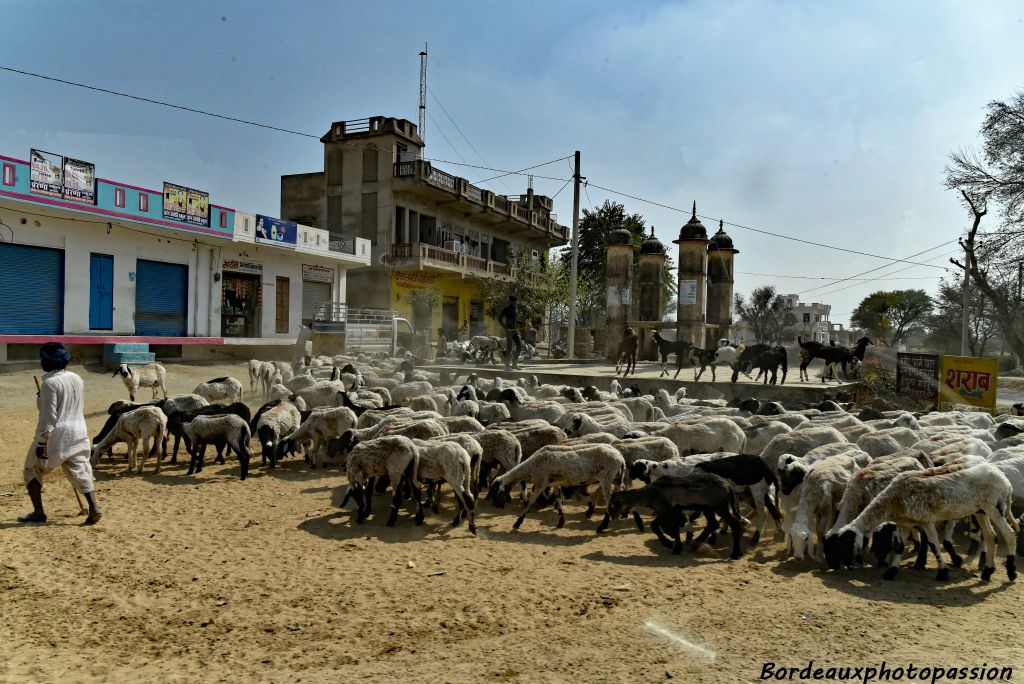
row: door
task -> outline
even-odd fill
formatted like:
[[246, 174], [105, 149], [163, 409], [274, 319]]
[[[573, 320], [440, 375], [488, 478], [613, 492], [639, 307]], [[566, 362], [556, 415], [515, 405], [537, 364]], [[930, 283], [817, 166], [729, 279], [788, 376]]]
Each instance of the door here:
[[144, 260], [139, 259], [136, 266], [136, 290], [135, 335], [168, 336], [187, 336], [188, 265]]
[[276, 289], [275, 318], [276, 322], [275, 329], [276, 333], [289, 333], [289, 309], [290, 287], [290, 278], [278, 276], [276, 282]]
[[113, 295], [113, 255], [92, 253], [90, 263], [90, 294], [89, 327], [95, 330], [112, 330]]
[[321, 304], [331, 302], [331, 283], [323, 283], [303, 281], [302, 306], [302, 316], [303, 324], [309, 326]]
[[0, 290], [3, 294], [3, 303], [0, 307], [0, 333], [15, 334], [61, 334], [63, 330], [64, 278], [64, 250], [33, 247], [0, 242]]
[[459, 327], [458, 320], [458, 297], [445, 296], [442, 305], [442, 327], [446, 335], [451, 339], [455, 339], [456, 333]]

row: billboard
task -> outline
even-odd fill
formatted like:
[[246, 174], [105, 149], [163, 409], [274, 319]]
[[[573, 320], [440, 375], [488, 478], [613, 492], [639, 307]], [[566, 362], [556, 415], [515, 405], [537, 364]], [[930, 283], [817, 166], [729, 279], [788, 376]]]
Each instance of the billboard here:
[[283, 247], [295, 247], [297, 243], [297, 223], [261, 215], [256, 215], [255, 242], [273, 244]]
[[34, 149], [30, 149], [30, 190], [34, 194], [58, 198], [63, 197], [63, 160], [61, 156]]
[[63, 166], [63, 195], [65, 199], [86, 204], [96, 204], [96, 182], [95, 165], [84, 161], [69, 158], [65, 158]]
[[697, 280], [680, 280], [678, 290], [678, 303], [685, 305], [694, 305], [697, 301]]
[[929, 402], [937, 406], [939, 390], [939, 380], [941, 363], [938, 354], [898, 353], [897, 358], [897, 393], [902, 395]]
[[942, 363], [940, 390], [942, 402], [965, 404], [988, 409], [994, 411], [996, 406], [998, 363], [995, 358], [986, 358], [951, 356], [943, 356]]
[[209, 213], [209, 194], [201, 191], [164, 181], [163, 196], [163, 218], [192, 225], [208, 227], [210, 223]]

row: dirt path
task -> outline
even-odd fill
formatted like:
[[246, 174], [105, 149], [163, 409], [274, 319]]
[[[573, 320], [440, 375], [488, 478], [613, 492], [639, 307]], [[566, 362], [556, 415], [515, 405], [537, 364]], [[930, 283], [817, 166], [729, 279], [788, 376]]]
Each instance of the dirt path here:
[[[27, 507], [20, 467], [36, 421], [31, 372], [0, 377], [0, 632], [0, 680], [7, 682], [130, 681], [186, 682], [310, 681], [445, 682], [659, 682], [671, 675], [682, 682], [756, 682], [766, 661], [803, 668], [811, 658], [826, 665], [931, 664], [947, 667], [991, 664], [1024, 667], [1017, 631], [1024, 604], [1020, 587], [1007, 584], [1001, 567], [991, 585], [982, 585], [972, 570], [955, 570], [948, 584], [907, 568], [895, 582], [883, 582], [874, 569], [833, 574], [793, 560], [780, 561], [781, 543], [767, 542], [735, 562], [727, 561], [727, 535], [716, 548], [675, 558], [623, 520], [599, 538], [578, 503], [566, 507], [568, 525], [556, 531], [551, 509], [528, 517], [520, 534], [511, 532], [512, 516], [481, 503], [479, 538], [447, 525], [453, 512], [450, 496], [422, 528], [415, 528], [407, 511], [393, 529], [382, 526], [387, 502], [375, 499], [378, 516], [359, 526], [328, 500], [344, 479], [336, 470], [311, 472], [293, 458], [272, 474], [257, 466], [247, 482], [239, 482], [237, 463], [208, 467], [199, 477], [185, 477], [185, 465], [165, 466], [160, 475], [124, 476], [124, 456], [100, 464], [98, 484], [106, 515], [97, 528], [81, 528], [70, 486], [55, 476], [45, 494], [51, 523], [27, 528], [12, 522]], [[86, 380], [90, 431], [99, 430], [108, 404], [127, 393], [109, 374], [76, 369]], [[168, 366], [171, 393], [188, 391], [205, 378], [231, 374], [249, 384], [242, 366]]]

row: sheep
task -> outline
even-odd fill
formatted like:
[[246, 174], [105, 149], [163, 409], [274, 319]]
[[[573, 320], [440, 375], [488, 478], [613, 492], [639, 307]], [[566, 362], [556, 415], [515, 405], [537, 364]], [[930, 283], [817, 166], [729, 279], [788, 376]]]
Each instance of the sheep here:
[[[175, 437], [170, 463], [175, 464], [177, 460], [177, 453], [181, 440], [185, 439], [186, 450], [191, 454], [191, 444], [184, 431], [184, 426], [198, 415], [221, 415], [232, 413], [249, 422], [251, 421], [251, 412], [245, 404], [237, 402], [229, 405], [214, 404], [187, 411], [176, 411], [168, 416], [167, 429], [167, 435]], [[223, 463], [222, 456], [218, 452], [218, 461]], [[166, 458], [166, 447], [163, 454]]]
[[[419, 449], [410, 438], [399, 436], [385, 436], [362, 442], [356, 442], [353, 446], [346, 465], [346, 472], [349, 490], [356, 501], [357, 507], [356, 521], [361, 524], [371, 513], [373, 487], [366, 487], [368, 480], [388, 476], [393, 493], [391, 510], [385, 526], [391, 527], [395, 524], [402, 500], [403, 480], [408, 483], [417, 506], [415, 525], [421, 525], [424, 517], [421, 488], [417, 478], [419, 462]], [[341, 505], [347, 501], [347, 494]]]
[[192, 444], [190, 465], [186, 474], [191, 475], [202, 471], [205, 463], [205, 452], [208, 444], [225, 444], [238, 455], [240, 466], [240, 479], [244, 481], [247, 477], [250, 458], [248, 446], [251, 436], [249, 425], [243, 418], [235, 414], [212, 415], [197, 416], [184, 427], [185, 436]]
[[261, 465], [265, 465], [269, 458], [270, 468], [276, 468], [278, 457], [278, 446], [283, 436], [292, 434], [300, 427], [302, 420], [299, 408], [288, 402], [283, 402], [265, 412], [257, 419], [254, 433], [261, 445], [262, 457]]
[[464, 511], [466, 513], [469, 531], [476, 536], [475, 513], [475, 497], [472, 490], [473, 469], [471, 456], [464, 447], [449, 436], [442, 440], [412, 440], [418, 451], [419, 460], [416, 475], [418, 482], [431, 481], [435, 483], [447, 482], [453, 490], [459, 509], [451, 527], [459, 526]]
[[[608, 504], [615, 488], [627, 488], [629, 483], [624, 460], [620, 453], [611, 446], [603, 444], [581, 444], [563, 448], [556, 445], [544, 446], [517, 466], [495, 479], [490, 488], [490, 496], [496, 505], [503, 505], [512, 484], [524, 480], [533, 483], [534, 487], [526, 504], [513, 526], [514, 531], [519, 529], [526, 515], [538, 498], [548, 487], [557, 488], [565, 486], [584, 486], [597, 482]], [[560, 498], [556, 493], [555, 507], [559, 514], [558, 529], [566, 524]], [[609, 521], [609, 513], [606, 506], [605, 516], [598, 528], [598, 533], [606, 529]]]
[[345, 406], [343, 396], [347, 390], [341, 383], [328, 381], [321, 381], [295, 391], [296, 395], [304, 400], [308, 409], [329, 408]]
[[193, 391], [193, 393], [206, 399], [211, 402], [221, 400], [225, 400], [231, 403], [241, 401], [243, 397], [243, 389], [241, 384], [237, 379], [230, 377], [219, 377], [203, 383], [196, 387]]
[[533, 419], [544, 420], [549, 423], [555, 422], [565, 411], [559, 404], [550, 401], [530, 402], [525, 402], [510, 388], [501, 391], [501, 396], [500, 400], [508, 406], [512, 419], [518, 422]]
[[781, 515], [769, 496], [769, 486], [778, 488], [778, 484], [772, 472], [756, 454], [736, 454], [694, 462], [694, 469], [715, 474], [730, 482], [736, 494], [749, 490], [758, 519], [758, 525], [749, 543], [754, 546], [758, 543], [769, 516], [774, 521], [777, 528], [781, 531], [780, 523]]
[[510, 422], [499, 423], [488, 426], [485, 430], [494, 430], [499, 429], [507, 431], [519, 441], [522, 452], [522, 459], [530, 458], [538, 449], [566, 440], [567, 436], [561, 428], [539, 420], [533, 420], [520, 423]]
[[166, 400], [167, 396], [166, 384], [166, 370], [160, 363], [154, 363], [134, 368], [125, 363], [120, 363], [112, 376], [114, 377], [120, 374], [123, 384], [129, 392], [130, 401], [134, 402], [138, 389], [144, 387], [152, 388], [154, 401], [158, 395], [158, 390], [162, 391]]
[[787, 546], [798, 560], [803, 560], [805, 550], [810, 558], [818, 562], [824, 562], [824, 540], [850, 479], [862, 464], [853, 454], [844, 454], [823, 459], [813, 464], [807, 471], [799, 496], [796, 512], [787, 535]]
[[669, 438], [657, 436], [649, 436], [632, 439], [616, 439], [610, 443], [624, 458], [628, 471], [635, 462], [642, 459], [657, 462], [679, 458], [679, 449]]
[[[742, 533], [741, 520], [734, 492], [728, 482], [715, 474], [699, 471], [694, 471], [682, 477], [664, 477], [642, 488], [616, 492], [609, 503], [609, 514], [615, 518], [636, 506], [650, 507], [656, 516], [650, 526], [662, 544], [671, 549], [673, 554], [681, 553], [682, 546], [679, 533], [681, 518], [679, 510], [694, 510], [703, 512], [709, 524], [693, 544], [694, 549], [714, 533], [718, 525], [715, 515], [721, 517], [731, 529], [734, 543], [729, 557], [735, 560], [742, 556], [740, 541]], [[665, 526], [669, 528], [673, 539], [669, 540], [664, 533]]]
[[353, 411], [345, 407], [336, 407], [329, 409], [314, 410], [305, 421], [290, 433], [280, 438], [278, 445], [278, 454], [294, 449], [297, 442], [304, 439], [311, 439], [313, 443], [313, 452], [310, 456], [311, 468], [316, 469], [325, 459], [328, 440], [333, 437], [339, 437], [344, 433], [356, 427], [357, 419]]
[[818, 446], [834, 443], [848, 443], [847, 439], [834, 427], [827, 426], [798, 428], [789, 433], [779, 435], [772, 439], [760, 453], [762, 459], [778, 478], [778, 469], [779, 457], [785, 454], [791, 454], [798, 457], [802, 456]]
[[755, 454], [760, 454], [772, 439], [778, 435], [792, 433], [792, 428], [782, 421], [776, 420], [750, 425], [752, 426], [743, 429], [745, 441], [744, 452]]
[[481, 423], [474, 418], [469, 416], [451, 416], [440, 418], [441, 422], [446, 426], [449, 432], [466, 432], [471, 433], [482, 432], [485, 428]]
[[[134, 470], [141, 474], [146, 457], [153, 454], [157, 457], [156, 474], [160, 471], [159, 445], [163, 443], [167, 425], [167, 416], [157, 407], [150, 406], [137, 408], [119, 415], [113, 427], [103, 439], [92, 447], [91, 462], [95, 465], [99, 455], [117, 443], [126, 441], [128, 448], [128, 463], [127, 474]], [[137, 460], [137, 448], [141, 442], [143, 448], [142, 455]]]
[[430, 393], [434, 386], [430, 382], [422, 381], [415, 381], [401, 384], [390, 390], [393, 403], [401, 405], [407, 404], [414, 398]]
[[519, 464], [522, 460], [523, 450], [519, 440], [509, 431], [501, 429], [489, 429], [468, 436], [480, 445], [482, 451], [477, 484], [477, 492], [486, 488], [490, 472], [496, 466], [500, 467], [502, 472], [506, 472]]
[[903, 448], [910, 447], [920, 440], [920, 434], [904, 426], [866, 433], [856, 440], [857, 446], [874, 458], [894, 453]]
[[[92, 441], [93, 445], [100, 444], [115, 427], [121, 416], [127, 413], [146, 407], [153, 407], [167, 400], [145, 404], [140, 404], [132, 402], [120, 401], [114, 402], [108, 409], [108, 417], [104, 424]], [[107, 450], [108, 456], [112, 456], [112, 450], [109, 446]], [[166, 451], [165, 445], [163, 450]]]
[[[912, 527], [921, 527], [928, 540], [928, 546], [936, 557], [939, 567], [937, 580], [948, 580], [949, 570], [938, 550], [936, 523], [961, 519], [977, 514], [986, 548], [982, 556], [981, 581], [988, 581], [994, 573], [995, 540], [992, 525], [1002, 538], [1007, 548], [1006, 568], [1008, 578], [1012, 581], [1016, 579], [1014, 529], [1016, 521], [1009, 521], [1012, 487], [1006, 476], [992, 465], [984, 462], [966, 461], [923, 470], [899, 473], [867, 506], [854, 520], [836, 531], [837, 540], [834, 544], [834, 559], [840, 566], [851, 566], [855, 558], [863, 556], [866, 535], [887, 521], [898, 526], [901, 540], [909, 539]], [[894, 558], [883, 575], [886, 580], [894, 579], [899, 569], [901, 541], [894, 545]]]
[[698, 422], [690, 423], [674, 423], [654, 432], [654, 436], [665, 436], [675, 443], [681, 454], [722, 451], [738, 453], [745, 451], [745, 436], [743, 430], [732, 421], [723, 417], [709, 417]]
[[322, 382], [313, 376], [311, 372], [307, 372], [299, 374], [284, 382], [285, 387], [292, 392], [296, 393], [309, 388]]

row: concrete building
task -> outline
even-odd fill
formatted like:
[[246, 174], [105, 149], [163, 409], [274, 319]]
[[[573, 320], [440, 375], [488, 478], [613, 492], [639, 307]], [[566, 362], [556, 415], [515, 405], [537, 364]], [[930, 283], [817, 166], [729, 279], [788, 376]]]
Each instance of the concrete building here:
[[[349, 293], [357, 292], [360, 305], [393, 309], [432, 336], [442, 327], [451, 338], [464, 325], [470, 334], [496, 332], [496, 323], [486, 314], [481, 285], [488, 278], [509, 278], [515, 253], [539, 265], [550, 248], [566, 244], [569, 232], [551, 216], [552, 200], [528, 190], [523, 196], [503, 196], [484, 190], [423, 160], [424, 144], [414, 124], [404, 119], [377, 116], [366, 119], [335, 122], [321, 140], [324, 146], [324, 170], [281, 177], [281, 216], [328, 232], [331, 240], [365, 239], [371, 245], [372, 266], [348, 277]], [[436, 299], [436, 307], [425, 304]]]
[[[828, 343], [830, 339], [834, 339], [829, 320], [831, 305], [817, 302], [803, 303], [797, 294], [786, 294], [782, 296], [786, 309], [791, 312], [795, 320], [794, 327], [796, 331], [803, 339], [810, 339], [823, 343]], [[835, 340], [838, 345], [840, 340]]]
[[0, 310], [0, 361], [35, 360], [39, 343], [52, 340], [65, 342], [82, 358], [99, 358], [105, 344], [153, 345], [160, 358], [207, 359], [267, 352], [270, 347], [289, 347], [279, 355], [289, 357], [300, 326], [312, 307], [328, 301], [345, 302], [349, 270], [370, 265], [370, 241], [330, 242], [325, 231], [215, 204], [202, 195], [203, 220], [168, 219], [162, 191], [96, 178], [91, 202], [71, 201], [59, 191], [44, 195], [31, 180], [31, 163], [11, 157], [0, 157], [0, 289], [6, 294]]

